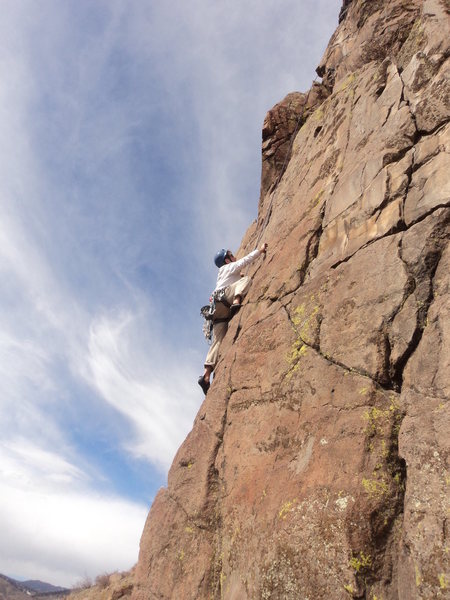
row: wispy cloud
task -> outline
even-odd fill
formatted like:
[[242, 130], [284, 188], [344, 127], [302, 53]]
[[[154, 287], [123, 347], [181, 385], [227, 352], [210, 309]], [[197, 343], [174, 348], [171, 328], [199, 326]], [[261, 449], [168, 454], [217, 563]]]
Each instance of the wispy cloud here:
[[[90, 330], [88, 362], [92, 384], [96, 387], [101, 396], [134, 424], [135, 437], [127, 443], [127, 448], [138, 456], [143, 455], [159, 466], [167, 469], [181, 440], [180, 433], [184, 436], [188, 433], [196, 407], [198, 407], [198, 394], [193, 384], [195, 372], [179, 359], [177, 355], [171, 356], [163, 336], [155, 336], [152, 345], [147, 348], [147, 352], [136, 350], [133, 345], [139, 337], [138, 332], [145, 319], [136, 315], [123, 313], [113, 317], [101, 316], [93, 323]], [[145, 363], [141, 362], [145, 356]]]
[[18, 437], [13, 440], [7, 441], [1, 445], [0, 466], [4, 479], [16, 480], [39, 489], [47, 487], [51, 484], [69, 484], [88, 479], [80, 468], [71, 463], [59, 454], [38, 446], [28, 439]]

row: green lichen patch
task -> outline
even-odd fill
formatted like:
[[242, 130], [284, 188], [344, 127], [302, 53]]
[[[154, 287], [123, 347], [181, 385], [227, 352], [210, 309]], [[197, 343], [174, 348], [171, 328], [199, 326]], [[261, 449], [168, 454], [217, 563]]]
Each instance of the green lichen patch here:
[[337, 94], [338, 93], [351, 89], [352, 89], [356, 86], [357, 78], [356, 73], [350, 73], [339, 86], [337, 90]]
[[299, 367], [299, 363], [301, 358], [306, 355], [308, 350], [306, 345], [300, 340], [296, 340], [293, 344], [287, 356], [287, 361], [290, 367], [289, 377], [294, 373]]
[[359, 546], [362, 540], [365, 548], [355, 547], [349, 565], [353, 570], [359, 591], [364, 590], [367, 598], [372, 598], [376, 589], [377, 596], [380, 600], [381, 583], [377, 574], [382, 566], [382, 562], [388, 540], [395, 539], [398, 534], [397, 527], [401, 520], [405, 487], [406, 469], [404, 461], [399, 457], [398, 436], [404, 414], [401, 407], [399, 397], [394, 393], [387, 392], [374, 385], [368, 385], [358, 390], [360, 395], [368, 405], [362, 416], [363, 420], [366, 453], [364, 457], [365, 467], [361, 477], [361, 507], [370, 525], [367, 529], [364, 538], [357, 541]]
[[320, 307], [317, 296], [313, 294], [309, 297], [309, 302], [303, 302], [296, 307], [291, 316], [291, 325], [296, 337], [289, 351], [286, 356], [286, 360], [290, 368], [287, 377], [291, 377], [296, 370], [298, 370], [301, 360], [308, 353], [308, 347], [314, 345], [319, 327], [320, 319]]
[[389, 495], [389, 486], [385, 479], [382, 478], [378, 479], [374, 479], [362, 478], [362, 485], [366, 493], [372, 498], [378, 498]]
[[362, 479], [362, 485], [367, 495], [372, 499], [395, 498], [404, 493], [404, 466], [399, 459], [398, 452], [398, 435], [403, 416], [396, 397], [392, 395], [386, 398], [384, 394], [379, 394], [374, 397], [377, 404], [368, 408], [363, 415], [366, 425], [365, 431], [366, 439], [366, 448], [371, 456], [372, 472]]
[[[388, 440], [395, 443], [398, 435], [403, 417], [397, 398], [392, 394], [386, 403], [386, 397], [382, 394], [377, 396], [376, 400], [381, 401], [380, 405], [371, 406], [364, 412], [363, 417], [367, 424], [365, 430], [367, 442], [376, 438], [384, 454]], [[368, 395], [368, 388], [361, 388], [360, 395]]]
[[368, 571], [372, 565], [372, 559], [369, 554], [365, 554], [361, 551], [358, 556], [352, 556], [349, 562], [349, 565], [357, 574]]
[[297, 499], [295, 498], [292, 500], [284, 502], [278, 514], [279, 519], [285, 520], [290, 512], [292, 512], [295, 508], [296, 502], [297, 504]]
[[315, 195], [310, 202], [310, 206], [313, 207], [314, 207], [318, 206], [322, 199], [325, 192], [325, 191], [326, 190], [322, 189], [317, 193]]
[[346, 584], [342, 587], [344, 587], [345, 591], [349, 593], [352, 597], [354, 592], [352, 584]]

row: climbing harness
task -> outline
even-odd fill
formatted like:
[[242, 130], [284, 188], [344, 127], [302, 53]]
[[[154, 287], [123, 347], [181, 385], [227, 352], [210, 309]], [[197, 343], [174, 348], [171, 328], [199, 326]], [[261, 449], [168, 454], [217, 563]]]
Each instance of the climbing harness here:
[[202, 327], [204, 335], [207, 341], [211, 343], [213, 331], [213, 324], [229, 321], [229, 316], [222, 318], [214, 318], [216, 310], [216, 303], [219, 302], [226, 306], [229, 310], [231, 305], [226, 299], [225, 297], [228, 286], [214, 291], [210, 298], [210, 304], [203, 306], [200, 310], [200, 314], [204, 319], [203, 327]]

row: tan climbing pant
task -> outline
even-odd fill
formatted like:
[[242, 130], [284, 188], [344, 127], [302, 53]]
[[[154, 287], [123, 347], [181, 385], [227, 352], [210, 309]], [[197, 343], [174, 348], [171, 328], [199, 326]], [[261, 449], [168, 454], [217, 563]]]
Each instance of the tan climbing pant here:
[[[214, 368], [217, 363], [220, 345], [228, 329], [228, 321], [221, 322], [217, 323], [213, 321], [213, 340], [205, 361], [204, 366], [211, 366]], [[239, 295], [243, 298], [247, 293], [251, 284], [251, 280], [249, 276], [240, 277], [240, 280], [226, 288], [225, 297], [226, 301], [230, 304], [232, 304], [235, 297]], [[221, 302], [217, 302], [214, 315], [215, 319], [221, 319], [229, 317], [230, 313], [230, 309]]]

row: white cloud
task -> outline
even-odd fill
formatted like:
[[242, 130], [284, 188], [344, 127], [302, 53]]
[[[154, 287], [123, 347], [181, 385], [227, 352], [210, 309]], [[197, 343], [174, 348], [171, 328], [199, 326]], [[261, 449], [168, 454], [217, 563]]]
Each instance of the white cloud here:
[[124, 313], [113, 316], [102, 316], [95, 320], [90, 328], [88, 361], [91, 382], [105, 400], [121, 413], [134, 425], [135, 437], [127, 443], [127, 448], [138, 456], [144, 456], [164, 469], [169, 467], [177, 448], [189, 430], [198, 405], [198, 391], [192, 384], [195, 379], [194, 372], [176, 356], [170, 356], [170, 350], [164, 347], [165, 341], [161, 335], [154, 336], [153, 344], [144, 351], [134, 348], [138, 337], [137, 332], [146, 319], [141, 316]]
[[19, 480], [29, 482], [34, 479], [38, 479], [40, 483], [70, 484], [86, 478], [81, 470], [60, 455], [53, 452], [37, 446], [29, 440], [22, 438], [16, 438], [1, 444], [0, 465], [1, 474], [8, 479], [14, 479], [18, 477]]
[[[0, 523], [0, 546], [1, 568], [3, 572], [52, 582], [57, 585], [72, 586], [86, 576], [93, 578], [100, 573], [130, 568], [137, 559], [139, 539], [149, 507], [114, 497], [96, 494], [81, 485], [68, 485], [81, 475], [78, 467], [61, 461], [59, 457], [35, 447], [33, 461], [40, 461], [37, 471], [32, 464], [24, 471], [21, 458], [16, 462], [10, 457], [5, 461], [4, 448], [0, 448], [0, 494], [1, 500]], [[26, 454], [33, 450], [31, 444], [24, 448]], [[59, 479], [55, 480], [55, 472], [59, 472]]]

